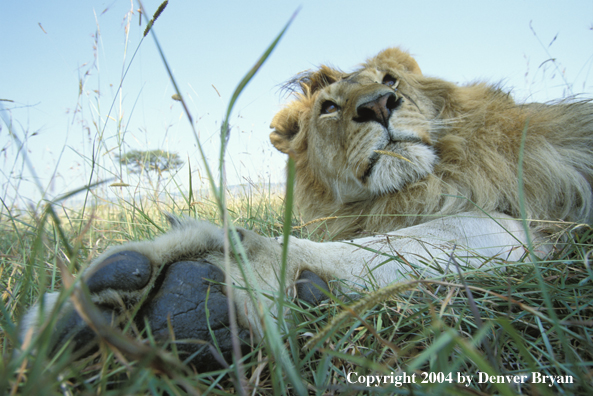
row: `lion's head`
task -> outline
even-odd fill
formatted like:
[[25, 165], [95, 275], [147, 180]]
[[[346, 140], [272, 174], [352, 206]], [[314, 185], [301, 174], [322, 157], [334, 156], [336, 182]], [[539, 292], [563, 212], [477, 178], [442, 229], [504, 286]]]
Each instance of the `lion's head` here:
[[[296, 161], [297, 177], [296, 201], [306, 221], [326, 217], [339, 217], [327, 226], [332, 234], [347, 237], [364, 230], [376, 232], [386, 231], [422, 221], [418, 215], [429, 215], [437, 213], [458, 213], [479, 206], [485, 210], [518, 214], [517, 161], [522, 131], [528, 119], [537, 125], [536, 134], [555, 128], [549, 121], [533, 119], [534, 115], [546, 113], [552, 106], [539, 108], [516, 105], [510, 96], [495, 87], [480, 83], [463, 87], [438, 79], [425, 77], [414, 59], [404, 51], [393, 48], [381, 52], [350, 74], [326, 66], [296, 76], [287, 86], [294, 91], [295, 99], [276, 115], [271, 125], [270, 139], [277, 149], [291, 156]], [[536, 151], [546, 145], [529, 145], [528, 154], [534, 153], [533, 163], [526, 163], [525, 172], [534, 172], [532, 192], [526, 185], [527, 196], [534, 198], [531, 206], [542, 206], [541, 200], [551, 200], [540, 190], [550, 175], [541, 176], [541, 164], [537, 164]], [[591, 200], [590, 185], [586, 191], [581, 186], [568, 189], [576, 189], [582, 203]], [[562, 193], [562, 197], [551, 196], [557, 207], [570, 194]], [[550, 153], [540, 152], [542, 156], [549, 157]]]
[[440, 110], [414, 89], [415, 76], [421, 75], [419, 67], [410, 55], [393, 48], [385, 52], [365, 65], [361, 70], [347, 74], [325, 67], [318, 71], [301, 75], [293, 82], [301, 87], [302, 93], [297, 102], [277, 114], [272, 124], [271, 141], [278, 150], [305, 160], [316, 178], [329, 189], [335, 200], [346, 203], [368, 199], [397, 191], [406, 185], [422, 179], [431, 173], [437, 160], [432, 143], [431, 122]]

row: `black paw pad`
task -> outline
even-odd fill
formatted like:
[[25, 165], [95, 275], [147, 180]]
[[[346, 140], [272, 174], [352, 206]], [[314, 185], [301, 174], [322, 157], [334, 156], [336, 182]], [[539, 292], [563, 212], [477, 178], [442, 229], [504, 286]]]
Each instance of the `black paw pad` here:
[[103, 290], [110, 289], [121, 291], [131, 291], [138, 290], [146, 286], [151, 276], [152, 271], [150, 263], [147, 257], [139, 253], [131, 251], [124, 251], [112, 255], [96, 266], [94, 271], [85, 280], [86, 285], [91, 293], [99, 292]]
[[330, 291], [326, 283], [317, 275], [311, 271], [305, 270], [301, 274], [297, 282], [297, 294], [298, 298], [313, 306], [319, 305], [322, 301], [327, 299], [327, 297], [319, 288], [328, 292]]
[[[196, 343], [195, 340], [205, 341], [214, 345], [210, 331], [211, 329], [223, 358], [228, 362], [232, 362], [232, 347], [231, 334], [229, 326], [228, 306], [227, 297], [223, 294], [221, 285], [212, 284], [208, 279], [220, 282], [224, 282], [224, 274], [220, 269], [206, 262], [183, 261], [171, 264], [168, 268], [156, 293], [143, 307], [138, 316], [139, 325], [146, 318], [155, 339], [163, 341], [171, 339], [168, 320], [170, 321], [176, 342], [176, 347], [182, 360], [194, 355], [190, 362], [200, 371], [209, 371], [221, 368], [210, 352], [208, 345], [201, 343]], [[245, 330], [239, 330], [239, 338], [243, 340], [249, 340], [249, 332]], [[243, 353], [249, 351], [248, 346], [243, 344]], [[206, 309], [209, 313], [209, 320], [206, 316]]]
[[[95, 349], [97, 337], [96, 333], [92, 330], [75, 310], [71, 310], [63, 317], [59, 319], [52, 337], [51, 345], [53, 345], [50, 355], [54, 354], [60, 348], [69, 340], [71, 340], [71, 345], [74, 351], [81, 353], [81, 357], [87, 355]], [[107, 307], [98, 306], [99, 311], [107, 323], [113, 324], [114, 318], [114, 313], [112, 309]]]

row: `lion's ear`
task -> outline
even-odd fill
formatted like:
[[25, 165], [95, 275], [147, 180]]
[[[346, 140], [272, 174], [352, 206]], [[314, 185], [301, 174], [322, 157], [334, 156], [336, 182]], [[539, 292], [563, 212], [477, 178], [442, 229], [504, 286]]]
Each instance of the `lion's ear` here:
[[370, 59], [366, 62], [365, 66], [371, 66], [379, 68], [387, 66], [396, 70], [401, 70], [415, 74], [422, 75], [421, 69], [415, 59], [407, 52], [398, 48], [389, 48], [382, 51], [376, 56]]
[[293, 108], [289, 106], [278, 112], [273, 119], [270, 126], [273, 130], [270, 134], [270, 139], [273, 145], [280, 151], [288, 154], [291, 149], [292, 141], [299, 131], [299, 125], [298, 121], [299, 117], [299, 113]]
[[299, 82], [303, 93], [310, 95], [327, 86], [341, 80], [345, 74], [337, 69], [322, 65], [315, 71], [311, 71], [301, 74]]

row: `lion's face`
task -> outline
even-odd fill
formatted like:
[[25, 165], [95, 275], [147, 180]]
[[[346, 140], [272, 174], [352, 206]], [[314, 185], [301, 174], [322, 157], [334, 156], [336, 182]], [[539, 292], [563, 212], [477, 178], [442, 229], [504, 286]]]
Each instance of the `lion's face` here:
[[300, 167], [305, 168], [334, 195], [334, 199], [341, 202], [354, 202], [397, 191], [431, 173], [437, 159], [433, 145], [433, 122], [438, 111], [432, 101], [428, 100], [419, 88], [416, 77], [421, 76], [419, 67], [410, 56], [396, 49], [391, 49], [383, 52], [365, 64], [361, 69], [349, 75], [323, 66], [319, 71], [302, 76], [297, 80], [303, 92], [273, 119], [271, 141], [281, 151], [293, 155]]

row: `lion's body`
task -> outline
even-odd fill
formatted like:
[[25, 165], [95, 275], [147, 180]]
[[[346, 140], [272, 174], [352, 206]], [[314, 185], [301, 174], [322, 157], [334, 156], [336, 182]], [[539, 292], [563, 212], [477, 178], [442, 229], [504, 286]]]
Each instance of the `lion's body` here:
[[[350, 238], [364, 232], [386, 232], [424, 222], [437, 215], [452, 215], [467, 211], [483, 210], [520, 217], [520, 206], [523, 201], [527, 218], [541, 220], [591, 221], [593, 210], [591, 186], [593, 179], [593, 104], [584, 101], [520, 105], [498, 88], [482, 84], [459, 86], [434, 78], [424, 77], [411, 57], [402, 51], [389, 49], [370, 60], [354, 73], [348, 74], [325, 67], [296, 79], [301, 91], [274, 119], [271, 139], [278, 149], [293, 156], [297, 166], [296, 201], [305, 221], [331, 217], [321, 229], [326, 229], [331, 237]], [[386, 134], [396, 144], [389, 149], [411, 160], [412, 165], [399, 158], [385, 158], [382, 178], [387, 188], [380, 192], [356, 174], [359, 164], [349, 153], [357, 150], [366, 156], [373, 156], [373, 150], [383, 149], [386, 139], [364, 140], [357, 135], [366, 124], [355, 120], [358, 110], [350, 104], [373, 89], [388, 92], [381, 80], [387, 74], [399, 82], [393, 93], [405, 102], [393, 110], [387, 128], [374, 120], [372, 132]], [[417, 146], [431, 149], [433, 157], [409, 155], [410, 150], [397, 146], [398, 134], [411, 141], [402, 131], [407, 129], [419, 137]], [[332, 124], [323, 121], [318, 113], [320, 104], [329, 100], [339, 105], [339, 122]], [[418, 174], [398, 186], [384, 175], [390, 172], [398, 174], [397, 178], [404, 179], [414, 172]], [[523, 164], [523, 197], [519, 182], [519, 164]], [[521, 159], [520, 150], [523, 133], [526, 141]], [[345, 189], [357, 190], [351, 197], [344, 193]], [[312, 223], [311, 228], [318, 228], [320, 223]]]

